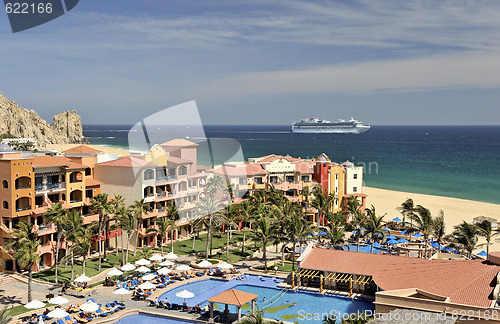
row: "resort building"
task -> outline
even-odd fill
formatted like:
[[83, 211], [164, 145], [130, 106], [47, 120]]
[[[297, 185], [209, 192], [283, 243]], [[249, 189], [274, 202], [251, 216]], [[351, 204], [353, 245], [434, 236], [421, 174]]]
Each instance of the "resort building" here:
[[[101, 183], [93, 178], [92, 167], [94, 163], [85, 157], [72, 157], [41, 155], [24, 155], [20, 152], [13, 152], [5, 149], [0, 152], [0, 199], [1, 203], [0, 214], [0, 247], [2, 262], [0, 269], [12, 271], [18, 269], [12, 257], [4, 248], [5, 244], [12, 239], [10, 235], [19, 222], [26, 222], [34, 225], [41, 240], [39, 251], [41, 258], [40, 264], [34, 265], [34, 270], [38, 270], [42, 266], [53, 266], [55, 259], [55, 247], [57, 228], [52, 224], [48, 223], [44, 215], [53, 204], [61, 202], [64, 209], [76, 209], [84, 218], [84, 224], [91, 224], [97, 218], [89, 209], [90, 199], [100, 193], [100, 187]], [[59, 251], [60, 256], [64, 256], [67, 246], [63, 239]]]
[[495, 306], [500, 289], [498, 278], [500, 269], [500, 253], [491, 253], [489, 260], [430, 260], [422, 258], [411, 258], [398, 256], [336, 250], [314, 247], [311, 243], [299, 259], [297, 273], [293, 275], [295, 287], [315, 287], [321, 292], [345, 292], [350, 295], [359, 294], [373, 296], [377, 313], [384, 313], [397, 309], [413, 309], [438, 313], [457, 314], [467, 314], [476, 322], [486, 318], [492, 319], [491, 314], [500, 310]]
[[333, 194], [338, 198], [333, 204], [331, 211], [334, 212], [341, 211], [347, 204], [349, 198], [354, 196], [357, 197], [363, 210], [366, 208], [366, 194], [363, 193], [363, 167], [359, 166], [355, 166], [352, 162], [347, 161], [343, 163], [339, 164], [332, 162], [327, 155], [323, 153], [315, 160], [313, 171], [313, 179], [321, 185], [326, 192]]

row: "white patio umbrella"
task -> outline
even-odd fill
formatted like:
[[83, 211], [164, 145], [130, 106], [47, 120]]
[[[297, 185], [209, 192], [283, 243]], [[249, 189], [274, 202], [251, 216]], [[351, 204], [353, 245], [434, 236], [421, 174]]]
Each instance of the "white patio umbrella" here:
[[145, 290], [150, 289], [156, 288], [156, 285], [155, 285], [148, 281], [147, 281], [143, 283], [138, 286], [138, 288]]
[[229, 269], [233, 268], [233, 265], [225, 262], [221, 263], [218, 267], [222, 269]]
[[204, 260], [197, 264], [200, 268], [201, 267], [207, 268], [205, 267], [211, 267], [212, 265], [212, 263], [207, 260]]
[[151, 273], [148, 274], [143, 276], [142, 279], [145, 281], [149, 281], [155, 278], [156, 276], [155, 274]]
[[169, 252], [165, 257], [165, 259], [169, 260], [173, 260], [178, 258], [178, 256], [172, 252]]
[[108, 273], [108, 275], [113, 276], [119, 276], [123, 274], [123, 271], [120, 271], [120, 270], [116, 268], [112, 268]]
[[173, 269], [166, 268], [162, 268], [157, 271], [159, 273], [157, 274], [165, 275], [173, 271], [171, 270]]
[[121, 295], [125, 295], [132, 294], [132, 291], [128, 290], [124, 288], [120, 288], [118, 289], [114, 291], [113, 290], [113, 294]]
[[143, 266], [148, 265], [152, 263], [150, 261], [143, 258], [135, 262], [136, 266], [137, 265]]
[[63, 318], [70, 315], [69, 314], [69, 313], [64, 310], [60, 308], [55, 308], [55, 309], [48, 313], [47, 316], [51, 318]]
[[176, 292], [176, 296], [180, 298], [183, 298], [185, 302], [185, 299], [188, 299], [194, 297], [194, 293], [191, 292], [187, 290], [183, 290], [177, 293]]
[[158, 264], [161, 266], [170, 266], [175, 265], [175, 263], [171, 261], [167, 260], [164, 261]]
[[82, 283], [83, 282], [87, 282], [91, 280], [91, 278], [83, 274], [82, 275], [75, 279], [74, 282], [78, 282]]
[[25, 308], [30, 309], [37, 309], [45, 306], [46, 304], [40, 301], [35, 299], [28, 303], [24, 305]]
[[58, 296], [48, 300], [48, 303], [53, 304], [59, 305], [64, 304], [69, 302], [69, 300], [61, 296]]
[[143, 273], [149, 272], [150, 270], [150, 269], [144, 266], [142, 266], [138, 268], [137, 267], [136, 271]]
[[154, 254], [153, 256], [148, 259], [151, 261], [160, 261], [164, 259], [164, 257], [159, 254]]
[[128, 263], [123, 266], [121, 268], [122, 271], [131, 271], [137, 268], [136, 267], [136, 266], [133, 265], [129, 263]]
[[82, 311], [87, 312], [95, 312], [98, 308], [99, 310], [99, 305], [93, 302], [88, 302], [83, 304], [79, 307]]
[[44, 324], [43, 318], [41, 314], [38, 318], [39, 318], [38, 323], [39, 324]]
[[185, 271], [193, 269], [190, 266], [186, 265], [180, 265], [175, 268], [175, 269], [179, 271]]

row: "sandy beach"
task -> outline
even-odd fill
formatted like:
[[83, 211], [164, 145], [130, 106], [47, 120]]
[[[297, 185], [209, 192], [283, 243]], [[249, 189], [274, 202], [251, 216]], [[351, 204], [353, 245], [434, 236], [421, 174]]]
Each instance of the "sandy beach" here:
[[[500, 205], [448, 197], [412, 193], [367, 187], [364, 187], [364, 193], [367, 194], [367, 206], [374, 205], [379, 215], [387, 213], [385, 219], [390, 220], [396, 217], [403, 218], [396, 208], [408, 198], [412, 198], [416, 206], [419, 204], [430, 209], [433, 216], [437, 216], [441, 208], [444, 212], [446, 229], [446, 233], [449, 234], [453, 231], [453, 227], [459, 224], [463, 221], [472, 222], [473, 218], [481, 215], [500, 219]], [[492, 246], [490, 246], [490, 251], [500, 251], [500, 235], [495, 238]], [[485, 242], [480, 239], [480, 243]]]

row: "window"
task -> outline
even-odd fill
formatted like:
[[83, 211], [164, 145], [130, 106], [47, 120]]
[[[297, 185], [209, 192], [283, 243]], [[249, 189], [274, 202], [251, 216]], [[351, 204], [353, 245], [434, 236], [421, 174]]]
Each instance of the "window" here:
[[3, 209], [9, 209], [9, 205], [7, 201], [4, 201], [3, 204]]
[[85, 171], [85, 176], [91, 176], [91, 169], [90, 168], [86, 168]]
[[154, 171], [149, 169], [144, 172], [144, 180], [150, 180], [154, 178]]
[[295, 179], [294, 180], [294, 176], [286, 176], [286, 182], [293, 183]]
[[3, 180], [2, 183], [2, 188], [8, 188], [8, 182], [5, 180]]
[[353, 179], [357, 179], [358, 174], [357, 176], [357, 174], [353, 174]]
[[278, 182], [278, 177], [276, 176], [271, 176], [270, 179], [270, 183], [275, 184], [279, 183]]
[[261, 185], [259, 184], [263, 184], [262, 177], [255, 177], [254, 180], [255, 183]]
[[302, 181], [303, 182], [307, 182], [305, 183], [310, 182], [309, 178], [310, 180], [309, 176], [303, 176], [301, 177]]
[[242, 185], [247, 185], [247, 178], [239, 178], [239, 184]]
[[186, 175], [187, 173], [187, 168], [186, 166], [183, 166], [179, 167], [178, 171], [178, 175]]
[[357, 187], [353, 187], [353, 192], [357, 192]]
[[337, 174], [335, 174], [335, 179], [338, 180], [339, 179], [339, 175]]

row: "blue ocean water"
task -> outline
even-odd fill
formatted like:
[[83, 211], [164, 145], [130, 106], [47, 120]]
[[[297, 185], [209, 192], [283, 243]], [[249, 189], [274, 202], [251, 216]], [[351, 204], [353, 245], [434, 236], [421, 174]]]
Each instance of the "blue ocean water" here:
[[[367, 132], [359, 135], [345, 134], [292, 134], [290, 126], [204, 126], [205, 133], [190, 133], [189, 129], [167, 131], [158, 127], [156, 132], [150, 138], [170, 140], [174, 137], [186, 137], [193, 141], [203, 141], [205, 136], [210, 139], [226, 138], [238, 141], [245, 159], [273, 153], [306, 158], [315, 157], [325, 152], [333, 161], [340, 162], [348, 160], [356, 164], [365, 166], [364, 182], [366, 186], [403, 191], [460, 198], [500, 204], [500, 126], [374, 126]], [[84, 125], [84, 134], [92, 144], [105, 145], [128, 148], [130, 125]], [[235, 150], [234, 145], [218, 145], [218, 151], [199, 155], [199, 163], [209, 165], [212, 157], [218, 162], [230, 157]], [[131, 133], [131, 137], [144, 135]], [[134, 149], [148, 149], [139, 146]]]

